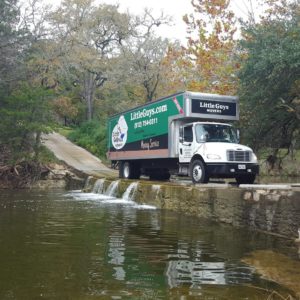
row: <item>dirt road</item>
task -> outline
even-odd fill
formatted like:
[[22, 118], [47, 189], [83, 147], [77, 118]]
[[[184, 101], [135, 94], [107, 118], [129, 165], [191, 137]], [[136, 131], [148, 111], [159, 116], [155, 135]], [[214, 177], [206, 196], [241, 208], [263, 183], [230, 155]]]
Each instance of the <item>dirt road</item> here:
[[43, 136], [43, 142], [48, 149], [52, 151], [59, 160], [64, 161], [67, 165], [88, 175], [97, 176], [107, 176], [117, 176], [117, 172], [108, 168], [96, 157], [90, 153], [86, 150], [74, 144], [68, 140], [63, 136], [57, 133], [51, 133]]

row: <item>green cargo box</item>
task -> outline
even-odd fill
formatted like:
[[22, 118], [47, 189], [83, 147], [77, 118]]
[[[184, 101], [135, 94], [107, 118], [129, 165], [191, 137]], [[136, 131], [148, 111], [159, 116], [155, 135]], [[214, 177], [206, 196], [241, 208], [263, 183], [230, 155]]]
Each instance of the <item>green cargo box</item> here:
[[176, 138], [172, 125], [173, 121], [185, 123], [197, 120], [205, 121], [206, 120], [238, 120], [239, 114], [238, 101], [238, 97], [200, 93], [185, 91], [156, 100], [113, 116], [108, 120], [108, 158], [113, 161], [130, 159], [142, 159], [161, 158], [176, 157], [176, 151], [173, 149]]

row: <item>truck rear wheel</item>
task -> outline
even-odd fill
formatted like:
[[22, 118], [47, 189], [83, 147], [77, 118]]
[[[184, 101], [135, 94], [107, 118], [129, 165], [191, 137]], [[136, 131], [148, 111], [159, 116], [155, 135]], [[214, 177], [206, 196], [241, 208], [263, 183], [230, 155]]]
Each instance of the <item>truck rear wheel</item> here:
[[119, 176], [120, 178], [129, 179], [139, 179], [140, 175], [140, 169], [138, 164], [129, 161], [125, 161], [120, 163]]
[[190, 171], [191, 177], [194, 184], [201, 183], [207, 183], [209, 180], [206, 169], [204, 163], [200, 160], [197, 159], [192, 162], [192, 163]]

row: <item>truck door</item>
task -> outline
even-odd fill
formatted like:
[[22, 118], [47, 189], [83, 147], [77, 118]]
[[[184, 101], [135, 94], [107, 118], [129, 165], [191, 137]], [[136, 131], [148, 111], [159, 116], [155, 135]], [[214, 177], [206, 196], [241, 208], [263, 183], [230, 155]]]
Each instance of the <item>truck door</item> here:
[[189, 163], [192, 157], [192, 147], [194, 139], [193, 134], [193, 125], [186, 125], [188, 126], [184, 126], [179, 130], [181, 130], [180, 134], [179, 151], [179, 162], [184, 163]]

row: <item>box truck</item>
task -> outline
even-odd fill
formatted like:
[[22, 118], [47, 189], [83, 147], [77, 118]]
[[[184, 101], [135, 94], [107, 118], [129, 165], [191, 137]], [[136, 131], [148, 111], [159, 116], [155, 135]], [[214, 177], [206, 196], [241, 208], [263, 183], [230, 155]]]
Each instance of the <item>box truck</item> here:
[[108, 157], [111, 161], [113, 166], [118, 167], [120, 178], [137, 179], [142, 175], [148, 176], [152, 179], [169, 179], [171, 175], [190, 176], [194, 183], [206, 183], [211, 178], [235, 178], [238, 183], [245, 183], [252, 184], [259, 171], [256, 154], [249, 147], [239, 144], [239, 131], [232, 126], [231, 122], [239, 119], [239, 108], [238, 97], [185, 91], [159, 99], [123, 112], [108, 118]]

